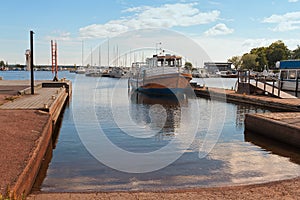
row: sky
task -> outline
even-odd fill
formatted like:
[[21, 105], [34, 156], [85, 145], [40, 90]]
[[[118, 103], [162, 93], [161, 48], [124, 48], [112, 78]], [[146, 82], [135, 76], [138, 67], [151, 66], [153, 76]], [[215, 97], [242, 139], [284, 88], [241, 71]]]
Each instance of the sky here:
[[[207, 54], [211, 61], [220, 62], [225, 62], [233, 56], [240, 56], [256, 47], [267, 46], [280, 39], [293, 51], [300, 43], [300, 0], [254, 0], [250, 1], [222, 0], [137, 0], [87, 0], [83, 1], [59, 0], [46, 1], [34, 0], [29, 1], [17, 0], [1, 1], [0, 24], [0, 59], [12, 64], [25, 64], [25, 50], [29, 48], [29, 31], [34, 30], [34, 64], [51, 64], [51, 57], [50, 40], [56, 40], [58, 47], [58, 61], [60, 65], [80, 65], [83, 60], [90, 59], [90, 53], [106, 42], [126, 33], [128, 37], [126, 41], [131, 44], [135, 43], [136, 34], [127, 34], [132, 31], [147, 29], [165, 29], [176, 34], [180, 34], [197, 44]], [[165, 48], [163, 38], [156, 37], [147, 44], [156, 49], [159, 40], [161, 48]], [[173, 42], [180, 46], [186, 42], [174, 38]], [[118, 51], [115, 46], [110, 48], [110, 51]], [[197, 63], [203, 62], [208, 61], [203, 59]], [[134, 48], [129, 45], [127, 48]]]

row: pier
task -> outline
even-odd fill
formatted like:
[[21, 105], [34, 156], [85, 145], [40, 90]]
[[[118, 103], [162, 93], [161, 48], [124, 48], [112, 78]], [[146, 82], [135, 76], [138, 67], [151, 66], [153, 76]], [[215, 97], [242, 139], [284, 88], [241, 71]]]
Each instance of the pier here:
[[300, 111], [300, 99], [298, 98], [284, 98], [284, 99], [268, 96], [263, 95], [245, 94], [240, 94], [233, 90], [228, 89], [212, 88], [204, 87], [202, 88], [194, 88], [195, 95], [199, 97], [210, 98], [212, 98], [218, 100], [235, 103], [241, 103], [253, 105], [258, 106], [262, 106], [266, 108], [275, 109], [282, 111], [288, 111], [293, 112]]
[[282, 142], [286, 144], [291, 145], [297, 148], [300, 148], [300, 112], [293, 113], [275, 113], [253, 114], [247, 114], [245, 118], [245, 129], [250, 132], [254, 134], [259, 134], [268, 138]]
[[[264, 137], [290, 145], [300, 149], [300, 99], [287, 93], [278, 90], [268, 85], [259, 82], [251, 83], [250, 80], [242, 83], [238, 82], [240, 91], [226, 89], [202, 87], [195, 87], [194, 90], [196, 96], [217, 100], [241, 104], [239, 103], [259, 106], [284, 112], [275, 113], [253, 114], [246, 114], [245, 121], [245, 130], [251, 134], [258, 134]], [[256, 91], [254, 90], [269, 91], [270, 95], [259, 94], [252, 91]]]
[[30, 81], [5, 81], [1, 80], [0, 83], [0, 143], [0, 164], [1, 162], [0, 171], [0, 197], [9, 197], [13, 199], [25, 198], [30, 192], [33, 184], [39, 171], [40, 167], [49, 144], [51, 144], [51, 139], [57, 120], [62, 112], [64, 106], [72, 92], [71, 81], [65, 80], [56, 82], [46, 81], [35, 81], [35, 95], [30, 95]]

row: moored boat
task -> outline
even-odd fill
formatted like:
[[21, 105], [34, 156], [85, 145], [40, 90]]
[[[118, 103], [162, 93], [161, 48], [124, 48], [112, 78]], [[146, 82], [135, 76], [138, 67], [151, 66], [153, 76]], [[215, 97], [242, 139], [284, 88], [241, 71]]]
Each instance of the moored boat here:
[[280, 74], [279, 73], [280, 85], [281, 89], [287, 91], [295, 91], [300, 92], [300, 60], [284, 60], [286, 61], [281, 61], [279, 62]]
[[238, 74], [237, 76], [237, 73], [233, 73], [232, 71], [221, 71], [220, 74], [221, 77], [224, 78], [237, 78]]
[[132, 69], [131, 74], [129, 78], [129, 84], [132, 89], [149, 94], [156, 95], [172, 95], [182, 93], [187, 90], [190, 85], [190, 80], [192, 80], [192, 74], [182, 68], [182, 57], [174, 55], [167, 54], [165, 55], [155, 55], [151, 58], [147, 58], [145, 62], [137, 62], [132, 64]]
[[78, 67], [75, 71], [76, 74], [85, 74], [85, 70], [86, 71], [84, 67]]

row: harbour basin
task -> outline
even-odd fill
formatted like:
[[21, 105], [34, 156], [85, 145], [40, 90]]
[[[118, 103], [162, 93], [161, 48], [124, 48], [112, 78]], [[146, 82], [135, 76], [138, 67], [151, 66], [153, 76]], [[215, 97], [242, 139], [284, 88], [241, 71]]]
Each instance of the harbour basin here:
[[[93, 78], [80, 75], [80, 88], [77, 84], [79, 77], [67, 73], [63, 75], [75, 83], [73, 89], [75, 94], [70, 104], [66, 107], [58, 137], [44, 180], [36, 189], [47, 192], [72, 192], [101, 191], [144, 190], [161, 190], [196, 187], [209, 187], [229, 185], [242, 185], [267, 182], [297, 177], [300, 173], [299, 151], [283, 146], [268, 144], [269, 140], [260, 145], [259, 139], [248, 137], [244, 133], [244, 117], [246, 113], [262, 113], [272, 111], [260, 107], [222, 102], [198, 98], [193, 98], [178, 105], [170, 103], [156, 102], [127, 92], [127, 80], [104, 78]], [[138, 153], [152, 152], [166, 146], [180, 134], [177, 130], [181, 128], [182, 113], [180, 107], [185, 107], [198, 105], [197, 119], [191, 120], [198, 123], [197, 130], [192, 143], [187, 147], [179, 142], [176, 150], [183, 153], [178, 159], [169, 165], [155, 171], [144, 173], [132, 173], [122, 172], [105, 165], [95, 159], [82, 143], [74, 122], [74, 111], [80, 107], [86, 110], [92, 107], [98, 122], [93, 121], [90, 126], [85, 127], [86, 132], [94, 133], [93, 123], [100, 124], [103, 131], [114, 144], [127, 151]], [[129, 111], [132, 121], [139, 126], [146, 125], [150, 123], [149, 110], [155, 111], [152, 105], [161, 105], [166, 115], [166, 121], [161, 129], [155, 129], [157, 134], [144, 138], [137, 135], [132, 136], [127, 134], [135, 131], [137, 127], [129, 125], [122, 127], [115, 121], [114, 114], [112, 107]], [[199, 156], [203, 142], [208, 130], [219, 132], [216, 144], [204, 157]], [[213, 84], [217, 86], [230, 88], [234, 80], [208, 79], [203, 79], [207, 86]], [[78, 96], [84, 95], [88, 91], [93, 91], [94, 100], [84, 98], [85, 104], [76, 104]], [[112, 98], [118, 90], [126, 90], [127, 94], [124, 98], [116, 99]], [[208, 127], [209, 123], [222, 121], [220, 126], [216, 122], [213, 127]], [[36, 76], [44, 78], [46, 72]], [[225, 115], [216, 111], [226, 110]], [[76, 90], [84, 87], [86, 91]], [[14, 77], [24, 72], [18, 72]], [[7, 78], [4, 73], [0, 76]], [[97, 141], [100, 146], [102, 141]], [[122, 86], [116, 89], [116, 85]]]

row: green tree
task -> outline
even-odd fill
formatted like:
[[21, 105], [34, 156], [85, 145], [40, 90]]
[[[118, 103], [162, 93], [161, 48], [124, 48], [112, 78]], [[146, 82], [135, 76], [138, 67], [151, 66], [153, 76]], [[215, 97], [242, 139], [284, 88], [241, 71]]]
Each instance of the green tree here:
[[257, 65], [256, 58], [257, 60], [257, 55], [253, 54], [251, 54], [247, 53], [243, 55], [242, 58], [242, 69], [256, 69]]
[[255, 70], [258, 71], [263, 71], [264, 67], [268, 65], [268, 61], [267, 59], [266, 52], [267, 48], [265, 47], [258, 47], [260, 48], [255, 48], [250, 51], [251, 54], [257, 55], [256, 62], [257, 62], [257, 66]]
[[0, 62], [0, 67], [5, 67], [6, 66], [4, 61], [2, 59]]
[[268, 66], [271, 68], [275, 68], [275, 65], [277, 61], [284, 60], [288, 59], [290, 57], [291, 53], [290, 51], [284, 43], [280, 40], [278, 40], [270, 45], [266, 50], [266, 56], [268, 60]]
[[189, 62], [185, 62], [184, 68], [191, 71], [193, 67], [192, 63]]
[[292, 51], [292, 54], [291, 58], [294, 59], [300, 59], [300, 47], [298, 44], [296, 49]]
[[235, 67], [235, 69], [239, 69], [241, 67], [242, 63], [242, 57], [240, 56], [233, 56], [232, 58], [228, 59], [228, 62], [231, 62]]

